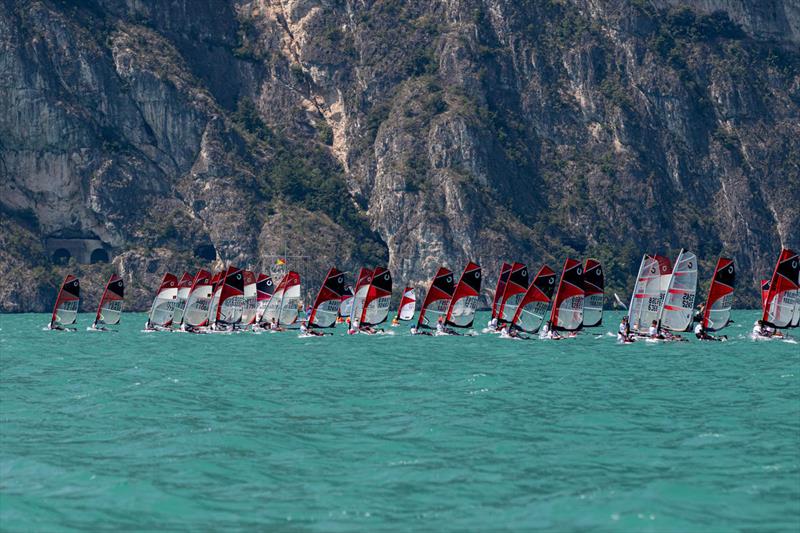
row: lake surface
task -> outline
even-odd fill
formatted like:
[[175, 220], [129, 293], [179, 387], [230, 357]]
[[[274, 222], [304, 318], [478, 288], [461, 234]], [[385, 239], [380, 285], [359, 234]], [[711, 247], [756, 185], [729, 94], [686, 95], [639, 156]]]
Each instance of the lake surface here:
[[[613, 335], [585, 335], [564, 341], [515, 341], [491, 335], [472, 337], [410, 337], [405, 326], [386, 336], [347, 336], [339, 327], [334, 337], [304, 339], [294, 333], [215, 335], [141, 332], [144, 314], [125, 314], [118, 333], [86, 332], [93, 316], [80, 315], [78, 332], [43, 332], [50, 315], [0, 315], [0, 529], [7, 531], [116, 528], [163, 529], [266, 529], [314, 531], [474, 530], [729, 531], [733, 530], [796, 531], [800, 528], [800, 346], [783, 341], [753, 342], [746, 338], [757, 312], [736, 312], [728, 343], [617, 344]], [[620, 313], [609, 313], [599, 333], [616, 329]]]

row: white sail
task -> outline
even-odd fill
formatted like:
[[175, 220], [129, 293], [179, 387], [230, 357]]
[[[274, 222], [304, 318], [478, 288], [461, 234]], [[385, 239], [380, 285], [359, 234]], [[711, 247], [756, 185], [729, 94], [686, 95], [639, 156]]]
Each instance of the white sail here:
[[298, 315], [298, 306], [300, 302], [301, 294], [301, 286], [297, 284], [287, 287], [282, 295], [278, 321], [278, 322], [283, 325], [293, 324], [297, 319]]
[[243, 292], [244, 292], [243, 299], [243, 306], [241, 320], [242, 324], [248, 325], [255, 321], [257, 310], [257, 297], [256, 284], [253, 277], [253, 282], [244, 285]]
[[658, 256], [652, 256], [645, 254], [641, 263], [629, 308], [629, 320], [633, 331], [638, 332], [647, 331], [652, 322], [658, 320], [659, 315], [671, 272], [668, 261], [664, 257], [660, 262]]
[[173, 323], [177, 324], [181, 324], [184, 318], [184, 313], [186, 304], [188, 300], [189, 294], [191, 290], [191, 287], [182, 287], [178, 288], [173, 318]]
[[212, 298], [212, 285], [197, 285], [190, 294], [184, 310], [184, 323], [194, 327], [203, 325], [207, 322], [209, 315], [209, 309]]
[[351, 325], [359, 322], [361, 316], [366, 295], [369, 288], [369, 282], [360, 286], [355, 294], [351, 299], [352, 301], [350, 315]]
[[692, 322], [698, 274], [697, 267], [697, 259], [694, 253], [681, 250], [672, 270], [672, 273], [668, 280], [668, 284], [660, 313], [660, 323], [662, 327], [671, 331], [688, 331]]
[[172, 321], [174, 315], [175, 305], [178, 290], [177, 287], [168, 287], [159, 291], [152, 304], [149, 316], [149, 321], [151, 325], [164, 326], [168, 326]]

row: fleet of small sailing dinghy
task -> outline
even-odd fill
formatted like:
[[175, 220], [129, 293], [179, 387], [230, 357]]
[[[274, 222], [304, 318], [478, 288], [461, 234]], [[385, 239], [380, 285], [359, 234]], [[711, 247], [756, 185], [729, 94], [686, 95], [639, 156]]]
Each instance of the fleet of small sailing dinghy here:
[[[386, 333], [382, 326], [389, 316], [393, 291], [392, 273], [385, 267], [362, 268], [351, 286], [346, 273], [331, 267], [310, 306], [302, 311], [300, 274], [288, 270], [276, 284], [270, 275], [229, 266], [226, 270], [214, 273], [202, 269], [193, 275], [164, 274], [149, 311], [144, 331], [178, 331], [198, 333], [273, 332], [295, 329], [303, 336], [322, 336], [324, 331], [344, 322], [348, 334]], [[547, 265], [542, 265], [534, 276], [524, 263], [502, 263], [491, 303], [491, 320], [481, 333], [498, 333], [502, 338], [556, 340], [577, 336], [579, 331], [602, 327], [606, 275], [600, 262], [591, 258], [583, 262], [568, 257], [559, 275]], [[697, 340], [724, 341], [727, 337], [715, 334], [730, 324], [736, 275], [733, 259], [719, 257], [704, 302], [695, 308], [698, 280], [698, 260], [694, 253], [682, 249], [674, 261], [662, 255], [645, 254], [640, 264], [627, 312], [616, 333], [619, 343], [687, 341], [679, 334], [693, 331]], [[431, 336], [476, 335], [474, 320], [481, 298], [483, 273], [480, 265], [470, 261], [459, 275], [441, 266], [429, 283], [418, 314], [415, 288], [406, 285], [391, 325], [396, 327], [402, 321], [411, 322], [410, 334]], [[800, 270], [797, 252], [782, 250], [771, 278], [762, 282], [762, 318], [755, 323], [751, 336], [755, 340], [783, 338], [800, 322]], [[90, 330], [104, 331], [120, 322], [124, 297], [124, 281], [115, 274], [109, 277]], [[58, 293], [49, 329], [70, 329], [76, 322], [80, 298], [80, 281], [69, 274]]]

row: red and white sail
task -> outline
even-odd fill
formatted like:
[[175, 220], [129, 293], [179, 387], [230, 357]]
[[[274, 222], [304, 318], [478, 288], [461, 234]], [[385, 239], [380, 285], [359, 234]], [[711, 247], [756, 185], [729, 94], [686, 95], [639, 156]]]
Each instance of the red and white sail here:
[[659, 318], [660, 325], [665, 329], [678, 332], [690, 330], [692, 325], [698, 273], [696, 256], [692, 252], [681, 250], [675, 262], [667, 287], [666, 295], [662, 303], [662, 307]]
[[211, 282], [212, 276], [210, 272], [201, 269], [194, 277], [184, 311], [183, 323], [193, 327], [199, 327], [208, 325], [209, 308], [213, 294], [213, 286]]
[[538, 332], [549, 309], [556, 286], [556, 273], [545, 264], [536, 275], [522, 299], [512, 320], [512, 324], [520, 330], [530, 333]]
[[413, 287], [405, 287], [398, 309], [398, 319], [405, 321], [411, 321], [415, 312], [416, 300], [415, 291]]
[[328, 272], [326, 277], [315, 299], [308, 321], [310, 326], [321, 328], [335, 327], [336, 322], [342, 297], [345, 293], [345, 275], [336, 268], [331, 268]]
[[256, 322], [263, 325], [265, 323], [264, 318], [264, 314], [268, 304], [275, 290], [275, 286], [272, 279], [269, 275], [263, 273], [259, 273], [256, 280], [256, 299], [257, 303], [256, 316]]
[[243, 295], [243, 305], [241, 323], [244, 325], [250, 325], [255, 323], [257, 310], [257, 291], [256, 276], [254, 272], [247, 270], [243, 271], [244, 278]]
[[783, 249], [780, 255], [770, 282], [768, 291], [764, 305], [762, 318], [767, 324], [776, 328], [786, 328], [792, 325], [799, 291], [798, 282], [800, 271], [800, 260], [797, 253], [788, 249]]
[[148, 319], [148, 324], [152, 326], [168, 327], [172, 324], [177, 296], [178, 288], [178, 280], [175, 275], [168, 272], [164, 276], [152, 304]]
[[116, 274], [112, 274], [108, 281], [98, 306], [94, 323], [95, 326], [102, 325], [115, 325], [119, 323], [121, 318], [122, 306], [124, 298], [124, 281]]
[[604, 296], [604, 274], [602, 266], [598, 260], [590, 258], [586, 260], [583, 275], [584, 294], [583, 323], [583, 327], [596, 327], [602, 324]]
[[449, 307], [449, 303], [455, 290], [455, 284], [452, 271], [444, 267], [440, 267], [436, 275], [432, 281], [423, 303], [418, 319], [417, 328], [431, 328], [435, 326], [439, 318], [445, 316]]
[[657, 255], [653, 256], [645, 254], [640, 266], [629, 309], [629, 322], [633, 331], [638, 332], [646, 332], [653, 321], [658, 319], [672, 270], [672, 265], [668, 258]]
[[65, 326], [73, 324], [76, 322], [80, 299], [80, 284], [78, 278], [72, 275], [67, 275], [62, 284], [56, 299], [53, 312], [51, 318], [50, 327]]
[[497, 317], [500, 322], [511, 322], [521, 301], [529, 286], [528, 268], [524, 264], [516, 262], [512, 266], [504, 290], [502, 299], [497, 312]]
[[178, 289], [173, 318], [173, 325], [178, 326], [182, 323], [185, 308], [193, 282], [193, 278], [189, 273], [184, 272], [178, 282]]
[[215, 323], [219, 325], [233, 325], [241, 323], [242, 319], [243, 307], [244, 301], [243, 297], [244, 291], [244, 271], [234, 266], [229, 266], [222, 278], [219, 300], [216, 314]]
[[715, 270], [710, 286], [703, 313], [702, 324], [706, 331], [717, 331], [727, 326], [730, 320], [735, 284], [735, 268], [733, 259], [720, 257], [717, 262]]
[[264, 313], [263, 322], [270, 323], [273, 317], [278, 325], [288, 325], [296, 322], [298, 315], [298, 306], [301, 294], [301, 283], [299, 274], [294, 271], [289, 271], [281, 280], [278, 284], [272, 297], [269, 301]]
[[512, 265], [503, 261], [495, 291], [492, 306], [492, 318], [499, 318], [498, 312], [504, 293], [506, 284], [511, 271]]
[[566, 331], [574, 331], [583, 328], [583, 312], [584, 300], [583, 277], [583, 268], [580, 262], [569, 257], [565, 262], [551, 313], [551, 321], [552, 329]]
[[387, 318], [391, 301], [392, 287], [392, 278], [389, 270], [382, 267], [376, 267], [373, 271], [369, 286], [365, 296], [360, 321], [360, 326], [373, 326], [384, 322]]
[[350, 323], [354, 325], [359, 322], [363, 309], [364, 303], [371, 279], [372, 279], [372, 270], [362, 267], [359, 272], [358, 278], [353, 297], [350, 312]]
[[445, 323], [448, 325], [461, 328], [468, 328], [472, 326], [475, 313], [477, 309], [481, 286], [482, 278], [482, 271], [480, 266], [473, 262], [469, 262], [465, 268], [457, 285], [449, 304], [445, 319]]

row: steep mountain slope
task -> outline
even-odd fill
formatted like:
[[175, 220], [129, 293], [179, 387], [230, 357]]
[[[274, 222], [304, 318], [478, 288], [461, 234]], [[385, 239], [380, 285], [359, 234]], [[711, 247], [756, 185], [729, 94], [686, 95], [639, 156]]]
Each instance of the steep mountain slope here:
[[[67, 269], [82, 271], [92, 302], [111, 266], [127, 279], [133, 307], [143, 307], [160, 272], [228, 262], [266, 269], [275, 254], [309, 255], [309, 275], [317, 281], [332, 262], [346, 269], [388, 261], [396, 280], [420, 283], [442, 262], [456, 269], [469, 258], [483, 264], [490, 279], [502, 257], [557, 266], [566, 255], [595, 256], [606, 262], [612, 289], [624, 292], [644, 250], [675, 252], [681, 245], [696, 251], [707, 274], [719, 252], [735, 256], [741, 275], [740, 304], [756, 304], [755, 281], [768, 271], [781, 245], [800, 246], [800, 15], [794, 3], [708, 0], [691, 5], [676, 0], [603, 2], [590, 0], [390, 2], [275, 0], [200, 3], [176, 0], [104, 0], [0, 2], [0, 172], [0, 222], [4, 228], [0, 270], [11, 282], [0, 287], [0, 310], [46, 309], [59, 276]], [[42, 244], [47, 237], [97, 237], [112, 251], [113, 265], [55, 267]]]

